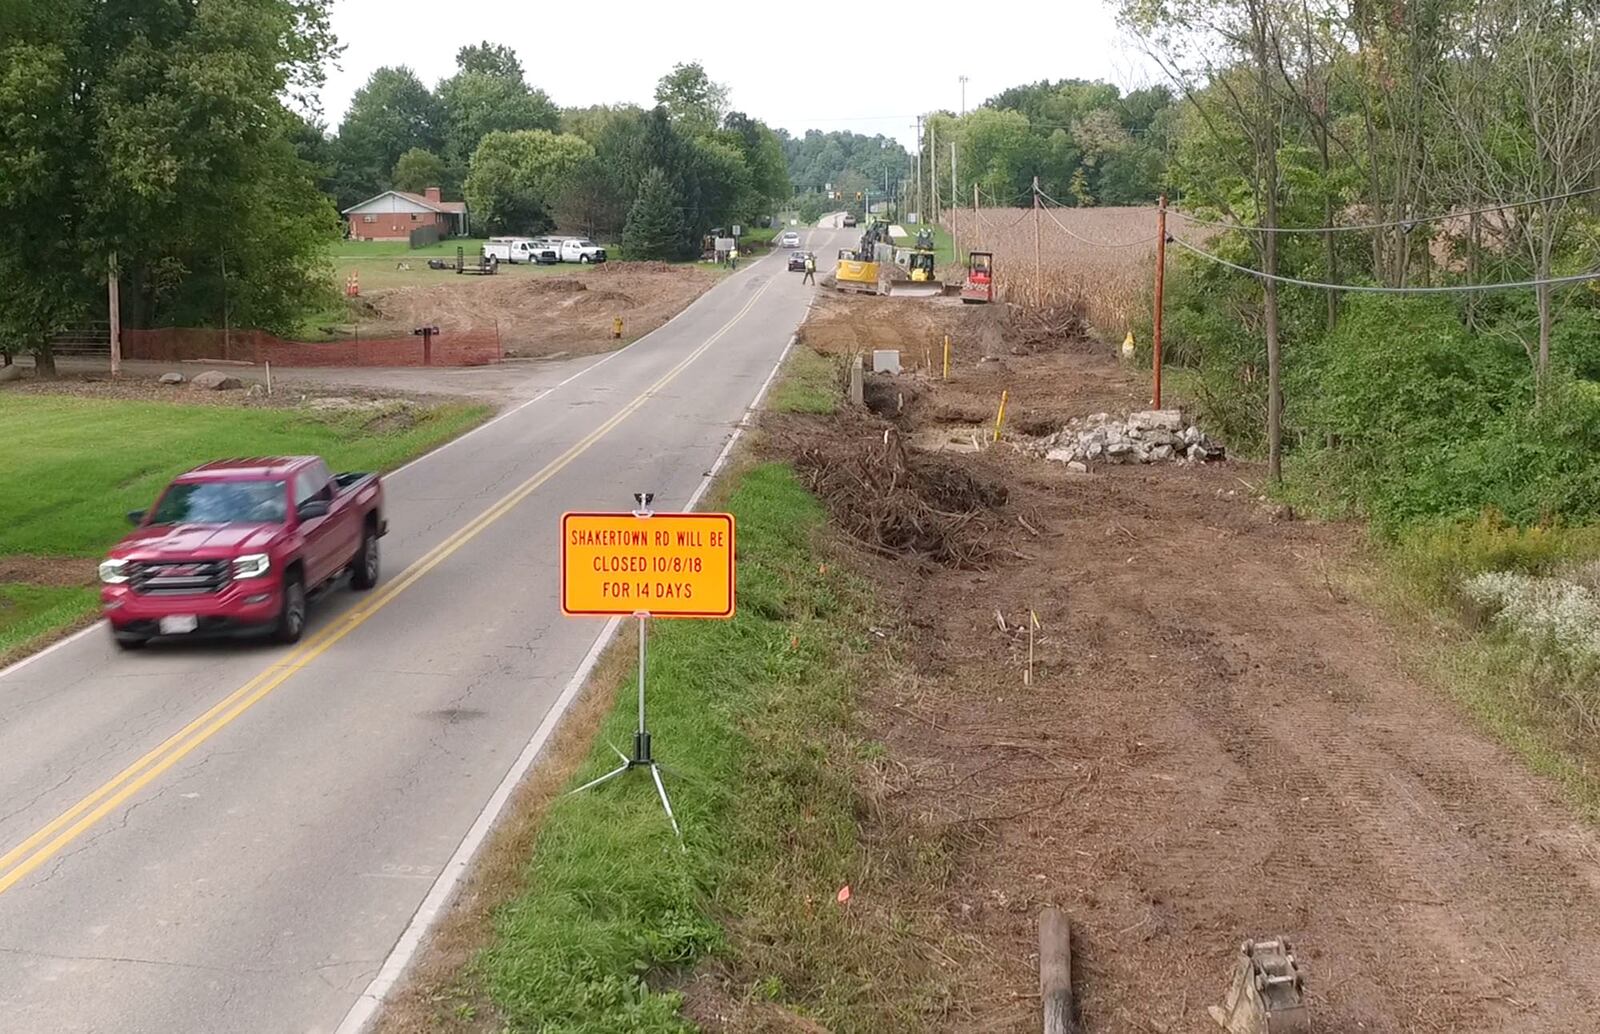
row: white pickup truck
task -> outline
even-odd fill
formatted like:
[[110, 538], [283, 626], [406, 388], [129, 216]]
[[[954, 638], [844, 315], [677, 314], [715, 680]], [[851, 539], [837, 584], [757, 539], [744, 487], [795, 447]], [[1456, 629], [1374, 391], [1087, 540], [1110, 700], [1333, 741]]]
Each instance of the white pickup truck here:
[[587, 238], [567, 237], [551, 239], [555, 245], [559, 260], [563, 262], [594, 263], [603, 263], [607, 261], [606, 250]]
[[482, 253], [485, 258], [492, 257], [509, 264], [553, 264], [560, 260], [556, 248], [540, 239], [517, 237], [493, 237], [482, 246]]

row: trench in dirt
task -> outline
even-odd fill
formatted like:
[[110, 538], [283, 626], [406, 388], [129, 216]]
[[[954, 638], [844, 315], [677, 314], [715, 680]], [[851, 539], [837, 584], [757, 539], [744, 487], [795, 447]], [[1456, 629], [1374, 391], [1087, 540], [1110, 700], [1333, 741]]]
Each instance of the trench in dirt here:
[[[866, 722], [890, 750], [888, 808], [939, 828], [960, 830], [955, 874], [939, 901], [960, 975], [953, 1005], [934, 1030], [1037, 1031], [1037, 913], [1053, 903], [1072, 917], [1080, 1015], [1085, 1031], [1217, 1031], [1204, 1007], [1223, 1001], [1233, 955], [1243, 939], [1287, 936], [1300, 954], [1318, 1030], [1346, 1032], [1571, 1032], [1595, 1030], [1600, 1007], [1600, 841], [1544, 784], [1469, 725], [1442, 695], [1407, 678], [1392, 628], [1340, 589], [1340, 572], [1361, 561], [1357, 528], [1278, 519], [1249, 489], [1261, 472], [1244, 463], [1095, 467], [1085, 476], [1000, 446], [969, 454], [925, 451], [928, 429], [989, 422], [1002, 389], [1009, 391], [1014, 418], [1042, 430], [1097, 411], [1143, 408], [1141, 385], [1104, 349], [1073, 343], [1021, 346], [1007, 327], [971, 334], [970, 314], [884, 298], [825, 298], [800, 339], [824, 353], [898, 346], [908, 367], [927, 342], [956, 327], [952, 382], [914, 370], [874, 389], [878, 412], [769, 419], [765, 447], [792, 460], [854, 542], [854, 561], [879, 587], [886, 612], [877, 619], [907, 671], [868, 693]], [[1031, 686], [1024, 684], [1030, 611], [1038, 615]]]

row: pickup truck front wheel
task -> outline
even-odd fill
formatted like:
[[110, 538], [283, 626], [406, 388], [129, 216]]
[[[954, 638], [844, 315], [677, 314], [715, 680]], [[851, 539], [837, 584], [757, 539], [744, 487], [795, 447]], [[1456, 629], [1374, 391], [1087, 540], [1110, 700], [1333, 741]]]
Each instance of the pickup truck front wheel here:
[[149, 641], [148, 637], [113, 631], [113, 641], [119, 649], [129, 651], [143, 648]]
[[306, 622], [307, 604], [307, 596], [303, 580], [297, 571], [286, 575], [283, 590], [283, 598], [278, 619], [273, 631], [273, 638], [280, 643], [293, 643], [299, 641], [303, 634]]
[[379, 539], [374, 528], [368, 526], [364, 531], [357, 555], [351, 563], [351, 585], [358, 590], [367, 590], [375, 587], [379, 579], [380, 571], [380, 554]]

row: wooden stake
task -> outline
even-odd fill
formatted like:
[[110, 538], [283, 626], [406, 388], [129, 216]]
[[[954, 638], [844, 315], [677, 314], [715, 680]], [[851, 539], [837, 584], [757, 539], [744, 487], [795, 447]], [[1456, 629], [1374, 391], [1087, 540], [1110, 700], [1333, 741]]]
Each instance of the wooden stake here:
[[1008, 396], [1008, 390], [1003, 390], [994, 429], [993, 440], [997, 442], [1000, 438]]
[[120, 280], [116, 252], [112, 251], [109, 256], [108, 273], [109, 344], [110, 352], [110, 372], [112, 377], [118, 377], [121, 369]]
[[943, 380], [948, 381], [949, 377], [950, 357], [950, 339], [948, 334], [944, 336], [943, 349]]
[[1040, 980], [1044, 1034], [1070, 1034], [1072, 1029], [1071, 948], [1069, 920], [1062, 912], [1054, 908], [1045, 908], [1041, 913], [1039, 923]]

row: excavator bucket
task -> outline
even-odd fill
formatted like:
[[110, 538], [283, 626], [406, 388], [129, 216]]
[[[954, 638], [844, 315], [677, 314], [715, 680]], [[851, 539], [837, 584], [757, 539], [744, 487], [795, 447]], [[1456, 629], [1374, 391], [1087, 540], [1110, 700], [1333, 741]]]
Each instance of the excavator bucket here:
[[1210, 1016], [1229, 1034], [1309, 1034], [1311, 1027], [1310, 1013], [1304, 999], [1303, 978], [1290, 945], [1281, 938], [1275, 940], [1244, 942], [1237, 957], [1233, 980], [1224, 1006], [1209, 1008]]

